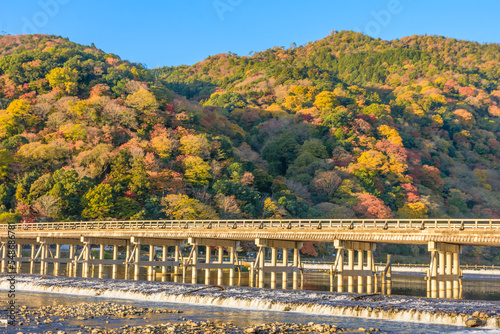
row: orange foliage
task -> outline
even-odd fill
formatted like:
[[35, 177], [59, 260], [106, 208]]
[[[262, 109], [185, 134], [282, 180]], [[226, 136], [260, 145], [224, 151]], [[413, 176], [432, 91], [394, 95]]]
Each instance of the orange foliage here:
[[365, 193], [358, 196], [359, 202], [353, 207], [354, 211], [363, 217], [370, 218], [376, 218], [380, 219], [393, 218], [393, 214], [390, 208], [384, 204], [382, 200], [368, 193]]

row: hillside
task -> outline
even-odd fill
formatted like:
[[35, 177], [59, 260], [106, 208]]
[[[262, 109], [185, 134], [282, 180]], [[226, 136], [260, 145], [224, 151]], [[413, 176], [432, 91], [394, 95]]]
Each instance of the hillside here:
[[385, 41], [351, 32], [333, 32], [330, 36], [304, 46], [278, 47], [243, 57], [231, 53], [212, 56], [194, 65], [149, 70], [91, 46], [78, 45], [62, 37], [41, 35], [0, 36], [0, 219], [50, 220], [196, 218], [391, 218], [459, 217], [498, 218], [500, 214], [500, 44], [486, 45], [434, 36], [414, 36], [392, 41]]

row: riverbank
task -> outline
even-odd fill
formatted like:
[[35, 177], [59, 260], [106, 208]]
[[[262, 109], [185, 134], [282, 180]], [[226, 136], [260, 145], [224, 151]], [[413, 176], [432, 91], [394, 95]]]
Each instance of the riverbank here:
[[[318, 324], [314, 323], [302, 324], [273, 322], [275, 323], [262, 323], [251, 326], [240, 326], [232, 322], [214, 321], [196, 321], [180, 318], [181, 321], [144, 325], [140, 326], [134, 325], [134, 319], [153, 314], [178, 314], [183, 312], [174, 309], [138, 307], [107, 302], [98, 303], [82, 303], [70, 306], [59, 305], [55, 306], [45, 306], [37, 308], [32, 308], [25, 305], [19, 307], [17, 315], [17, 322], [20, 329], [25, 325], [36, 324], [36, 326], [53, 324], [54, 330], [40, 330], [39, 333], [53, 334], [84, 333], [114, 334], [191, 333], [263, 333], [295, 333], [299, 334], [314, 333], [376, 333], [381, 331], [377, 328], [364, 328], [348, 329], [328, 324]], [[99, 321], [106, 324], [105, 326], [81, 324], [79, 329], [71, 329], [74, 318], [83, 323], [88, 320], [92, 319], [94, 323]], [[130, 324], [115, 328], [115, 321], [124, 318], [128, 319]]]
[[[16, 290], [21, 291], [33, 291], [113, 298], [181, 303], [239, 308], [320, 314], [427, 323], [464, 326], [469, 318], [479, 318], [487, 328], [500, 328], [500, 303], [485, 301], [445, 300], [412, 297], [394, 296], [344, 294], [295, 290], [272, 290], [241, 287], [228, 287], [222, 291], [201, 285], [195, 285], [153, 282], [98, 279], [89, 279], [58, 277], [19, 275], [16, 279]], [[6, 289], [8, 284], [5, 276], [0, 276], [0, 289]]]

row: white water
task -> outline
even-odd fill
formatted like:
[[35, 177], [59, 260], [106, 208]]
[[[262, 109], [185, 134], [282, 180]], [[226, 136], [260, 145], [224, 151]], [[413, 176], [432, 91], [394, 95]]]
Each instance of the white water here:
[[[16, 290], [23, 291], [31, 291], [108, 298], [204, 305], [209, 306], [240, 308], [258, 310], [281, 311], [287, 309], [291, 312], [328, 315], [356, 317], [412, 322], [465, 326], [465, 322], [475, 310], [494, 312], [496, 316], [500, 316], [500, 304], [496, 302], [437, 300], [423, 298], [392, 296], [375, 296], [383, 300], [372, 300], [368, 298], [360, 301], [353, 301], [351, 294], [334, 294], [319, 292], [253, 289], [249, 288], [228, 288], [224, 291], [205, 290], [187, 294], [186, 293], [201, 286], [181, 284], [116, 280], [76, 279], [60, 277], [52, 277], [44, 279], [34, 276], [21, 276], [17, 278]], [[500, 328], [498, 321], [494, 318], [490, 318], [486, 328]], [[8, 290], [9, 285], [5, 277], [0, 277], [0, 289]], [[457, 316], [451, 313], [456, 312]]]

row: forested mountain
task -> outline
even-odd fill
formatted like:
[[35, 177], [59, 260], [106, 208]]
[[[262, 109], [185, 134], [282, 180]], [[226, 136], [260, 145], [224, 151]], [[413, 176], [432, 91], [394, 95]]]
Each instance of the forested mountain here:
[[341, 31], [303, 46], [278, 47], [243, 57], [231, 53], [212, 56], [192, 66], [167, 67], [150, 70], [90, 46], [79, 45], [57, 36], [38, 35], [0, 36], [0, 219], [85, 220], [89, 219], [300, 218], [426, 218], [498, 218], [500, 214], [500, 45], [476, 43], [435, 36], [414, 36], [392, 41], [374, 39], [359, 33]]

